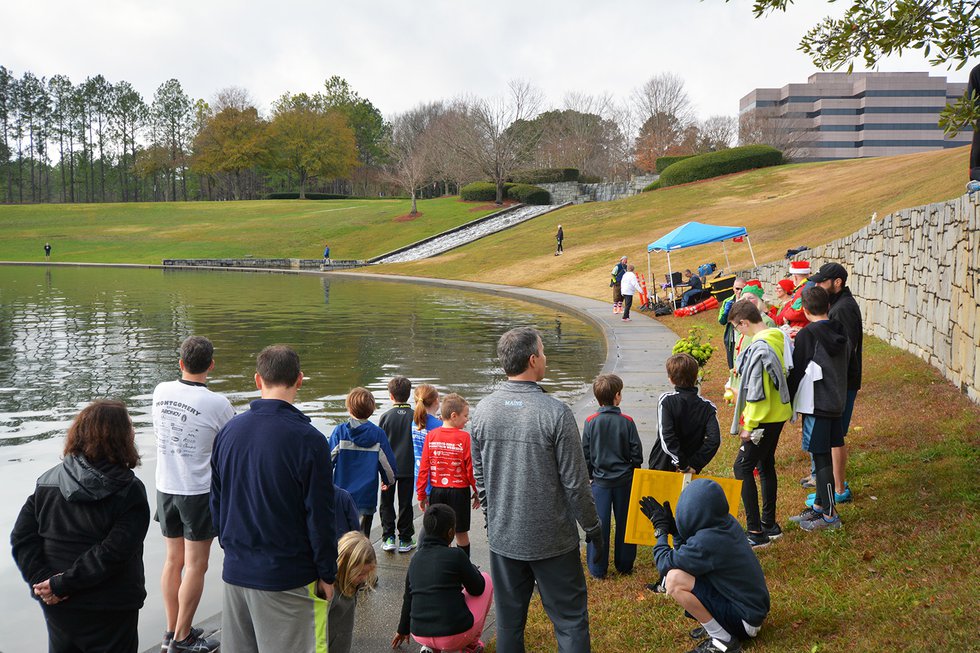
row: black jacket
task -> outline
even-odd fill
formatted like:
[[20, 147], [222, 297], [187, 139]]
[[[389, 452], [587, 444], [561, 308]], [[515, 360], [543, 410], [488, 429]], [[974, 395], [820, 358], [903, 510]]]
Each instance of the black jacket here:
[[676, 386], [674, 391], [661, 394], [658, 406], [658, 442], [650, 449], [649, 468], [653, 470], [668, 471], [682, 470], [690, 467], [699, 472], [710, 462], [720, 446], [720, 429], [714, 404], [699, 395], [697, 388]]
[[841, 323], [833, 319], [811, 322], [806, 328], [799, 331], [795, 340], [793, 352], [793, 368], [787, 378], [790, 394], [795, 397], [810, 361], [814, 361], [821, 368], [822, 378], [814, 382], [814, 410], [813, 415], [823, 417], [839, 417], [843, 412], [846, 400], [849, 348], [849, 340]]
[[379, 426], [385, 431], [395, 456], [396, 478], [414, 478], [415, 460], [412, 434], [413, 410], [409, 404], [397, 404], [379, 418]]
[[141, 608], [146, 595], [143, 561], [143, 542], [149, 526], [149, 508], [144, 485], [130, 469], [116, 464], [88, 461], [82, 456], [68, 455], [61, 464], [45, 472], [38, 480], [34, 494], [30, 496], [18, 516], [11, 537], [14, 560], [29, 586], [50, 578], [52, 590], [56, 596], [69, 598], [65, 605], [78, 609], [128, 610]]
[[642, 464], [642, 446], [633, 418], [621, 413], [620, 408], [615, 406], [601, 406], [599, 411], [586, 418], [582, 436], [582, 445], [590, 479], [602, 487], [617, 487], [632, 482], [633, 469], [640, 468]]
[[832, 302], [830, 308], [829, 317], [843, 325], [850, 344], [850, 356], [847, 374], [847, 389], [852, 392], [861, 389], [862, 377], [863, 333], [863, 326], [861, 310], [848, 287], [844, 287], [840, 293], [831, 297]]
[[404, 635], [411, 634], [427, 637], [451, 636], [465, 632], [473, 626], [473, 616], [467, 607], [462, 592], [463, 587], [471, 596], [480, 596], [485, 590], [485, 580], [480, 572], [470, 561], [468, 556], [459, 547], [451, 547], [441, 538], [434, 536], [426, 536], [411, 561], [407, 573], [400, 621], [397, 632]]

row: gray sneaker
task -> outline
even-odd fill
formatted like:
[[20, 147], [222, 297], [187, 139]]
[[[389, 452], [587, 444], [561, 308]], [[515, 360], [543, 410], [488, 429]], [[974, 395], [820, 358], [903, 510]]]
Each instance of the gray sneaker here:
[[[174, 631], [166, 631], [164, 634], [161, 646], [161, 653], [168, 653], [172, 639], [174, 635]], [[204, 633], [203, 629], [192, 627], [189, 634], [193, 637], [201, 637]]]
[[800, 527], [806, 531], [831, 530], [837, 530], [842, 528], [842, 524], [839, 516], [835, 515], [828, 521], [825, 516], [805, 522], [800, 522]]
[[191, 633], [185, 640], [178, 640], [175, 639], [171, 641], [168, 653], [212, 653], [220, 648], [220, 644], [217, 640], [207, 639], [202, 636], [195, 636]]
[[822, 518], [823, 514], [822, 512], [818, 512], [813, 509], [808, 507], [803, 510], [799, 515], [791, 516], [789, 519], [790, 522], [797, 523], [801, 525], [806, 522], [819, 518]]

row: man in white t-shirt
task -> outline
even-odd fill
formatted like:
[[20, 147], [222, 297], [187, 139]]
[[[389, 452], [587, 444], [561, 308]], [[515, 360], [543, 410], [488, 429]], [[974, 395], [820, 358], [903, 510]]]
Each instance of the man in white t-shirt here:
[[212, 342], [202, 336], [190, 336], [181, 344], [179, 364], [182, 376], [179, 380], [160, 383], [153, 392], [152, 416], [157, 445], [158, 460], [156, 470], [157, 504], [156, 520], [160, 522], [166, 545], [166, 555], [161, 580], [167, 624], [163, 645], [172, 653], [190, 652], [204, 653], [217, 647], [218, 643], [204, 638], [201, 629], [192, 628], [192, 622], [203, 591], [204, 577], [208, 567], [211, 543], [216, 534], [209, 507], [211, 474], [210, 461], [213, 442], [217, 433], [235, 414], [230, 402], [223, 396], [206, 389], [207, 375], [214, 366]]
[[626, 273], [623, 276], [620, 286], [623, 299], [623, 321], [631, 321], [630, 312], [634, 294], [639, 293], [641, 289], [636, 275], [634, 265], [628, 265]]

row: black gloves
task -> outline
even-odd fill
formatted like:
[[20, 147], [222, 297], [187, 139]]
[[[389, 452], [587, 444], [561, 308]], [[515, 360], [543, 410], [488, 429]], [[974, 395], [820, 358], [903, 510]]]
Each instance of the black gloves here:
[[596, 566], [600, 564], [607, 556], [606, 546], [602, 534], [601, 527], [594, 531], [586, 533], [586, 542], [592, 545], [592, 549], [588, 560], [591, 565]]
[[676, 523], [674, 519], [669, 501], [665, 501], [663, 505], [651, 496], [646, 496], [640, 499], [641, 512], [651, 521], [655, 529], [661, 530], [672, 535], [678, 535]]

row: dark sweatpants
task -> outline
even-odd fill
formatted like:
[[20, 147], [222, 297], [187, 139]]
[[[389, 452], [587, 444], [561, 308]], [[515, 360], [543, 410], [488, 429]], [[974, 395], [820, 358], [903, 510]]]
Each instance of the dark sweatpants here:
[[[769, 527], [776, 523], [777, 478], [775, 468], [775, 452], [781, 431], [785, 422], [759, 424], [763, 431], [763, 436], [758, 445], [749, 440], [741, 445], [733, 467], [734, 477], [742, 482], [741, 496], [746, 516], [746, 529], [751, 532], [761, 532], [763, 523]], [[758, 465], [762, 496], [762, 510], [760, 519], [759, 499], [753, 471]]]
[[139, 647], [138, 636], [138, 610], [109, 610], [105, 611], [77, 609], [62, 605], [42, 606], [47, 626], [49, 641], [49, 653], [136, 653]]
[[630, 311], [632, 304], [633, 299], [633, 295], [623, 295], [624, 304], [623, 311], [623, 319], [630, 319]]
[[[616, 570], [625, 575], [632, 572], [637, 552], [637, 545], [625, 543], [625, 534], [632, 484], [627, 482], [617, 487], [604, 487], [592, 482], [592, 493], [602, 528], [602, 532], [606, 548], [606, 556], [597, 566], [591, 563], [593, 547], [591, 543], [587, 545], [587, 560], [590, 574], [597, 578], [605, 577], [608, 570], [608, 554], [612, 553]], [[611, 522], [614, 514], [616, 525], [614, 537], [611, 537]]]
[[397, 478], [394, 484], [387, 486], [387, 490], [382, 490], [379, 510], [382, 529], [382, 539], [395, 538], [396, 526], [394, 503], [397, 494], [398, 507], [397, 518], [397, 529], [400, 540], [410, 540], [415, 534], [413, 521], [414, 517], [414, 509], [413, 504], [415, 487], [413, 477]]
[[591, 649], [586, 585], [580, 557], [580, 550], [577, 548], [565, 554], [541, 560], [525, 561], [508, 558], [491, 551], [490, 556], [496, 614], [497, 650], [503, 653], [525, 653], [524, 634], [529, 604], [536, 581], [544, 609], [553, 625], [559, 653], [589, 653]]

